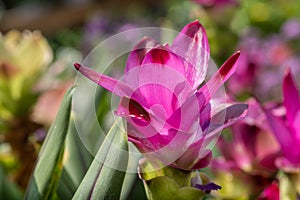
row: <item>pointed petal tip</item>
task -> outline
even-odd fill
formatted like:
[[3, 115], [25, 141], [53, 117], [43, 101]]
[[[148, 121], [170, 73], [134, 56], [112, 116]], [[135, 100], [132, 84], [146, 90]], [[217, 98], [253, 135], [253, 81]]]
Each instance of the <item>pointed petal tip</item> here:
[[227, 74], [231, 74], [229, 76], [234, 73], [235, 69], [234, 67], [240, 55], [240, 51], [235, 52], [231, 57], [229, 57], [221, 67], [219, 71], [220, 75], [225, 77]]
[[187, 27], [191, 28], [194, 27], [198, 30], [206, 31], [205, 30], [203, 26], [199, 21], [197, 18], [196, 20], [190, 23], [185, 27]]
[[239, 50], [235, 52], [235, 53], [231, 56], [237, 60], [239, 57], [241, 53]]
[[77, 63], [74, 63], [74, 67], [75, 67], [77, 71], [79, 71], [81, 67], [81, 64]]
[[[197, 37], [201, 32], [201, 38], [203, 37], [205, 41], [206, 40], [207, 40], [206, 36], [206, 32], [204, 27], [202, 25], [198, 20], [194, 20], [196, 21], [193, 21], [187, 24], [180, 32], [180, 33], [185, 35], [191, 38], [192, 38], [196, 39], [194, 38]], [[205, 35], [203, 36], [202, 35], [203, 33]]]
[[294, 100], [299, 98], [296, 97], [298, 96], [298, 92], [297, 85], [294, 78], [293, 77], [292, 71], [291, 71], [290, 67], [287, 67], [285, 70], [283, 82], [283, 91], [284, 95], [286, 93], [285, 97], [291, 96], [289, 95], [293, 94], [296, 96], [292, 99]]
[[243, 108], [242, 109], [244, 110], [241, 115], [242, 118], [245, 118], [248, 114], [249, 104], [243, 104]]
[[197, 19], [193, 21], [189, 24], [200, 24], [199, 20]]
[[284, 76], [284, 83], [292, 80], [293, 81], [294, 81], [292, 75], [292, 73], [290, 67], [288, 67], [285, 69]]
[[297, 118], [297, 114], [300, 110], [300, 93], [298, 88], [297, 83], [293, 76], [292, 71], [289, 69], [291, 68], [287, 68], [285, 72], [282, 87], [283, 99], [283, 103], [286, 109], [286, 114], [287, 120], [290, 124], [294, 124], [294, 122]]
[[291, 74], [291, 70], [290, 67], [287, 67], [285, 70], [285, 74], [284, 75], [285, 77]]

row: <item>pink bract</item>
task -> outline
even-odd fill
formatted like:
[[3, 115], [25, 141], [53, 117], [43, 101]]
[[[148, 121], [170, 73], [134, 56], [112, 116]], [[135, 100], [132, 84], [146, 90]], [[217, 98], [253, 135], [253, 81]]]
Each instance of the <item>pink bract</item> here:
[[293, 79], [290, 69], [289, 68], [286, 72], [283, 83], [283, 96], [284, 100], [283, 103], [286, 110], [286, 119], [275, 115], [268, 110], [265, 111], [267, 115], [269, 124], [273, 131], [273, 133], [280, 145], [284, 156], [276, 160], [276, 165], [280, 168], [287, 171], [299, 171], [300, 169], [300, 116], [300, 101], [299, 92], [297, 88], [296, 84]]
[[207, 71], [210, 55], [210, 50], [205, 30], [197, 20], [185, 26], [175, 39], [171, 45], [162, 45], [150, 38], [145, 38], [139, 42], [131, 52], [128, 58], [123, 78], [119, 80], [95, 72], [88, 68], [76, 63], [75, 68], [81, 73], [88, 78], [121, 98], [120, 104], [115, 114], [127, 120], [127, 129], [129, 140], [147, 157], [154, 157], [171, 166], [186, 170], [192, 170], [204, 167], [209, 164], [212, 154], [208, 147], [210, 143], [216, 140], [221, 130], [241, 119], [246, 115], [247, 104], [235, 103], [221, 103], [214, 106], [211, 101], [216, 92], [233, 73], [240, 53], [236, 52], [224, 63], [213, 77], [199, 89], [205, 78]]
[[235, 124], [231, 127], [232, 133], [232, 140], [227, 141], [224, 137], [219, 139], [218, 146], [226, 162], [234, 164], [234, 166], [243, 171], [249, 174], [254, 175], [260, 175], [266, 177], [271, 176], [277, 169], [274, 163], [277, 158], [280, 157], [280, 147], [278, 143], [272, 133], [272, 131], [268, 125], [267, 118], [260, 105], [256, 100], [251, 98], [247, 102], [249, 106], [248, 109], [248, 113], [247, 117], [243, 120]]

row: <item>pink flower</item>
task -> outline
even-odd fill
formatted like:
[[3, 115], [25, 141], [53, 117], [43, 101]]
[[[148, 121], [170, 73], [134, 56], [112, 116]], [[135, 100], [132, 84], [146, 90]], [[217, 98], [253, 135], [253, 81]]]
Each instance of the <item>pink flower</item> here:
[[[250, 28], [240, 40], [238, 45], [238, 49], [241, 49], [241, 55], [239, 59], [237, 70], [228, 83], [229, 92], [234, 96], [245, 97], [250, 96], [254, 96], [261, 101], [264, 102], [272, 100], [280, 101], [281, 93], [280, 89], [281, 87], [281, 77], [283, 77], [285, 70], [285, 66], [290, 66], [291, 70], [294, 74], [296, 79], [300, 77], [300, 60], [295, 49], [292, 44], [296, 43], [289, 36], [288, 38], [283, 25], [281, 33], [277, 34], [268, 35], [268, 37], [263, 38], [261, 33], [258, 31]], [[295, 31], [297, 32], [297, 27], [295, 27]], [[291, 23], [292, 26], [295, 23]]]
[[[250, 36], [247, 35], [246, 37], [242, 38], [238, 47], [242, 51], [241, 55], [237, 64], [238, 65], [237, 69], [235, 73], [228, 82], [228, 88], [230, 92], [235, 95], [245, 93], [243, 92], [253, 93], [257, 83], [257, 78], [261, 71], [262, 65], [263, 56], [264, 54], [261, 45], [262, 41], [258, 39], [254, 34], [254, 36], [250, 35]], [[250, 33], [253, 34], [255, 33]]]
[[283, 103], [286, 110], [286, 119], [280, 116], [276, 116], [268, 110], [265, 110], [271, 129], [272, 128], [274, 136], [275, 136], [281, 147], [283, 155], [283, 157], [276, 160], [276, 165], [280, 168], [284, 170], [289, 171], [300, 170], [300, 108], [300, 101], [299, 92], [293, 79], [289, 68], [286, 72], [283, 83], [283, 96], [284, 100]]
[[[220, 196], [224, 198], [234, 199], [252, 196], [258, 196], [262, 190], [266, 190], [261, 196], [261, 200], [265, 197], [269, 197], [272, 199], [269, 192], [272, 188], [268, 189], [274, 179], [274, 175], [279, 171], [274, 162], [281, 156], [280, 146], [273, 134], [272, 129], [268, 126], [267, 117], [262, 107], [255, 99], [252, 98], [247, 101], [249, 106], [247, 116], [241, 121], [232, 125], [231, 129], [232, 133], [230, 138], [221, 137], [217, 145], [222, 155], [212, 160], [211, 165], [212, 170], [215, 177], [214, 181], [222, 185], [225, 192]], [[272, 112], [277, 113], [281, 112], [282, 107], [273, 103], [269, 103], [266, 106], [272, 110]]]
[[[256, 100], [250, 99], [248, 102], [249, 105], [247, 117], [243, 120], [235, 124], [231, 127], [232, 133], [232, 140], [228, 141], [221, 137], [218, 144], [224, 158], [229, 162], [233, 163], [235, 166], [243, 171], [252, 175], [259, 175], [267, 177], [273, 174], [277, 169], [274, 163], [275, 159], [279, 157], [280, 147], [273, 135], [271, 130], [266, 121], [266, 117]], [[233, 152], [232, 149], [236, 149]]]
[[223, 104], [213, 105], [211, 101], [212, 97], [219, 88], [235, 71], [235, 64], [240, 54], [239, 52], [232, 55], [221, 67], [218, 72], [205, 84], [199, 90], [198, 88], [205, 78], [208, 66], [210, 50], [205, 30], [198, 21], [194, 21], [183, 28], [171, 45], [162, 45], [150, 38], [145, 38], [139, 42], [130, 54], [127, 61], [124, 75], [122, 80], [116, 80], [110, 77], [95, 72], [88, 68], [76, 63], [75, 68], [85, 76], [104, 88], [121, 97], [120, 105], [115, 113], [127, 120], [127, 129], [129, 140], [147, 157], [154, 157], [173, 167], [188, 170], [198, 169], [207, 166], [210, 161], [212, 154], [208, 147], [218, 137], [221, 130], [244, 117], [247, 109], [247, 104]]

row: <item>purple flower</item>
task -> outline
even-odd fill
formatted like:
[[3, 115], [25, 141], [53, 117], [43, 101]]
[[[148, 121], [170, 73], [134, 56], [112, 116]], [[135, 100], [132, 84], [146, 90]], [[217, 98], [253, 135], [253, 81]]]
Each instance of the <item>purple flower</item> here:
[[300, 20], [296, 18], [292, 19], [290, 19], [284, 23], [282, 27], [281, 26], [281, 31], [284, 37], [288, 38], [289, 39], [295, 39], [299, 38], [300, 34]]
[[265, 110], [268, 120], [269, 124], [273, 131], [274, 135], [278, 141], [282, 149], [283, 157], [276, 160], [276, 165], [280, 168], [287, 171], [292, 171], [300, 169], [300, 122], [300, 101], [299, 92], [293, 79], [289, 68], [286, 72], [283, 83], [283, 96], [284, 100], [283, 103], [286, 110], [286, 119], [280, 116], [277, 116], [273, 113], [266, 109]]
[[127, 120], [127, 129], [129, 140], [147, 157], [154, 157], [171, 166], [182, 169], [189, 170], [198, 169], [207, 166], [210, 161], [212, 154], [208, 147], [219, 135], [220, 131], [245, 116], [247, 108], [247, 104], [221, 104], [213, 105], [210, 100], [219, 88], [235, 71], [235, 65], [240, 53], [235, 53], [225, 62], [214, 76], [198, 90], [198, 88], [205, 78], [209, 60], [209, 46], [205, 30], [198, 21], [194, 21], [183, 28], [171, 45], [162, 45], [150, 38], [145, 38], [139, 42], [130, 54], [127, 61], [124, 75], [122, 80], [116, 80], [110, 77], [95, 72], [90, 69], [75, 63], [75, 68], [85, 76], [104, 88], [121, 97], [120, 105], [115, 113]]
[[[87, 53], [97, 45], [106, 38], [107, 38], [111, 35], [116, 32], [122, 32], [131, 29], [138, 28], [140, 24], [141, 25], [145, 26], [149, 22], [147, 20], [143, 19], [136, 19], [132, 21], [129, 21], [125, 20], [119, 21], [113, 20], [109, 17], [99, 13], [94, 13], [87, 22], [84, 28], [84, 32], [83, 37], [82, 46], [84, 53]], [[136, 37], [134, 34], [132, 35], [128, 35], [130, 39]]]
[[197, 184], [196, 183], [195, 187], [205, 192], [206, 193], [210, 193], [212, 189], [213, 190], [220, 190], [221, 188], [222, 187], [214, 183], [209, 183], [205, 185]]
[[256, 83], [256, 78], [258, 75], [260, 71], [259, 71], [262, 66], [263, 55], [261, 48], [261, 42], [255, 35], [253, 36], [251, 35], [244, 38], [243, 37], [240, 46], [239, 44], [239, 49], [241, 49], [241, 55], [238, 63], [237, 64], [238, 66], [236, 72], [229, 81], [228, 87], [231, 93], [236, 94], [242, 93], [242, 92], [246, 91], [251, 93]]
[[246, 33], [246, 35], [241, 38], [241, 41], [238, 47], [242, 52], [238, 64], [237, 70], [230, 80], [228, 86], [230, 93], [234, 96], [239, 95], [244, 97], [246, 93], [249, 96], [256, 96], [260, 101], [265, 102], [268, 100], [275, 100], [280, 101], [280, 95], [281, 77], [283, 77], [286, 66], [290, 66], [295, 75], [299, 76], [300, 72], [299, 67], [300, 60], [297, 55], [296, 49], [291, 44], [297, 45], [290, 38], [286, 38], [284, 33], [268, 35], [265, 39], [262, 37], [257, 30], [250, 29]]

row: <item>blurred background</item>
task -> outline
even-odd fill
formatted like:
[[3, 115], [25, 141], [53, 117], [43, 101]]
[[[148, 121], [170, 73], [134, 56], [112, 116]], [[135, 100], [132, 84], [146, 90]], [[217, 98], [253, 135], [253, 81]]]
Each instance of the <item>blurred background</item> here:
[[[1, 0], [0, 5], [0, 157], [0, 199], [4, 198], [19, 199], [24, 193], [40, 148], [49, 127], [55, 117], [64, 93], [73, 83], [76, 74], [72, 66], [74, 62], [79, 62], [100, 42], [112, 35], [131, 28], [152, 26], [169, 28], [175, 30], [180, 31], [182, 27], [193, 20], [198, 19], [206, 29], [211, 49], [211, 56], [219, 67], [235, 50], [241, 50], [241, 56], [237, 73], [230, 80], [227, 86], [228, 94], [231, 100], [248, 101], [252, 95], [262, 103], [271, 102], [281, 103], [282, 99], [281, 88], [284, 72], [289, 67], [299, 87], [300, 69], [300, 5], [298, 0], [162, 0], [158, 1], [148, 0], [51, 0]], [[103, 102], [99, 109], [99, 120], [104, 120], [105, 113], [109, 110], [109, 102]], [[229, 189], [224, 191], [226, 197], [230, 197], [233, 192]], [[225, 136], [231, 139], [232, 130], [226, 130]], [[244, 197], [258, 191], [243, 191]], [[268, 176], [266, 185], [274, 180]], [[241, 174], [250, 172], [241, 168]], [[264, 175], [255, 173], [255, 177]]]

